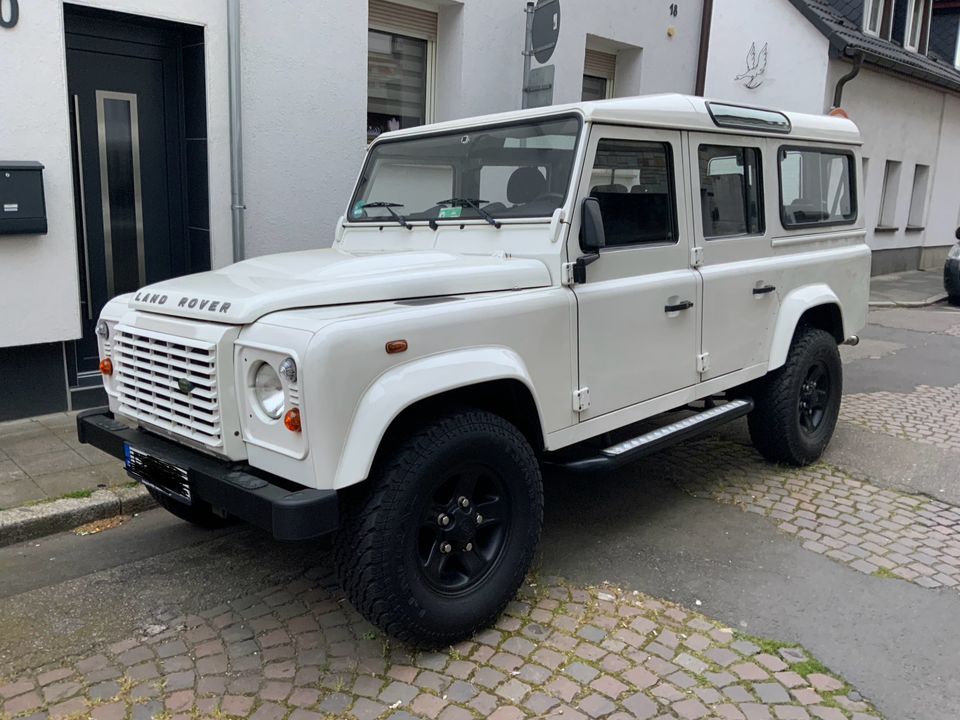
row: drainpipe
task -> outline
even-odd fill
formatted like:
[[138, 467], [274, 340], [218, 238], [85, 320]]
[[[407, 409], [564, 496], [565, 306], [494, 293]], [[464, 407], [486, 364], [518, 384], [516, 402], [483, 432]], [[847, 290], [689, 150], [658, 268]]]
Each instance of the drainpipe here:
[[713, 6], [713, 0], [703, 0], [697, 71], [695, 85], [695, 96], [704, 96], [707, 66], [708, 62]]
[[243, 168], [241, 111], [240, 33], [240, 21], [239, 0], [227, 0], [228, 20], [229, 111], [230, 127], [231, 191], [232, 228], [233, 232], [233, 262], [243, 260], [245, 256], [244, 227], [244, 217]]
[[862, 53], [855, 53], [853, 61], [853, 67], [851, 71], [840, 78], [836, 84], [833, 102], [832, 109], [841, 108], [843, 91], [846, 84], [858, 76], [861, 70], [864, 58]]

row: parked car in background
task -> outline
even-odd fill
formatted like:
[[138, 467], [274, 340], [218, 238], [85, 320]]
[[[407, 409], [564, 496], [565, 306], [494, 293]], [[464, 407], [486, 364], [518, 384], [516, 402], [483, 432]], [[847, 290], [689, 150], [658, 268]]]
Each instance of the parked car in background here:
[[944, 288], [948, 295], [949, 303], [960, 306], [960, 228], [957, 228], [956, 235], [958, 242], [951, 249], [945, 262], [944, 271]]

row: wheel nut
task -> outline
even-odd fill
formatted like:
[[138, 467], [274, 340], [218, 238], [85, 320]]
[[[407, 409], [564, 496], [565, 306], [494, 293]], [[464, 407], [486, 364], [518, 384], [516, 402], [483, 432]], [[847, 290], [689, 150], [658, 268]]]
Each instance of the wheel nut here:
[[482, 515], [478, 513], [476, 516], [476, 522], [477, 524], [481, 524], [483, 521], [483, 517]]
[[445, 542], [440, 545], [440, 551], [445, 554], [451, 552], [452, 548], [451, 544], [446, 542]]
[[450, 520], [449, 516], [445, 514], [441, 514], [438, 518], [438, 524], [445, 527], [450, 524]]
[[460, 506], [465, 509], [466, 508], [470, 505], [469, 501], [466, 497], [462, 496], [461, 496], [458, 501]]
[[472, 543], [470, 542], [468, 542], [465, 546], [465, 551], [469, 552], [472, 551], [473, 547]]

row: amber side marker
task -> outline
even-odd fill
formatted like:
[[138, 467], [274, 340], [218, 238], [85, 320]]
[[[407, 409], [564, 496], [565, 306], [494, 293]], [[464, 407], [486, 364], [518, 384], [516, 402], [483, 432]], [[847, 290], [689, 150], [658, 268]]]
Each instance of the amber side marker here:
[[388, 341], [385, 346], [386, 352], [389, 354], [394, 354], [404, 352], [408, 349], [408, 342], [404, 339]]
[[112, 362], [110, 358], [104, 358], [99, 365], [99, 369], [102, 374], [110, 377], [113, 373], [113, 366]]
[[301, 432], [301, 418], [299, 408], [294, 408], [286, 412], [284, 419], [284, 424], [287, 429], [292, 432]]
[[837, 107], [832, 109], [828, 114], [829, 116], [842, 118], [846, 119], [850, 118], [849, 114], [842, 108]]

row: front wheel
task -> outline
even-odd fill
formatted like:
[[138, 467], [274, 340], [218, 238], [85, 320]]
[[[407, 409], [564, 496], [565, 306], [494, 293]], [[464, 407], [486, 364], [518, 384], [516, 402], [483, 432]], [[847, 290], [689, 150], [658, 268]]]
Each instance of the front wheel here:
[[516, 592], [530, 566], [542, 526], [543, 503], [541, 477], [536, 456], [523, 435], [510, 422], [488, 412], [470, 410], [448, 414], [422, 427], [379, 463], [364, 494], [348, 507], [334, 548], [339, 579], [350, 601], [367, 619], [395, 638], [419, 646], [436, 647], [456, 642], [493, 622]]
[[754, 446], [767, 460], [798, 466], [810, 464], [820, 457], [831, 439], [838, 417], [842, 392], [842, 366], [836, 341], [828, 332], [818, 329], [801, 327], [796, 332], [785, 364], [758, 383], [754, 410], [748, 417], [748, 426]]

